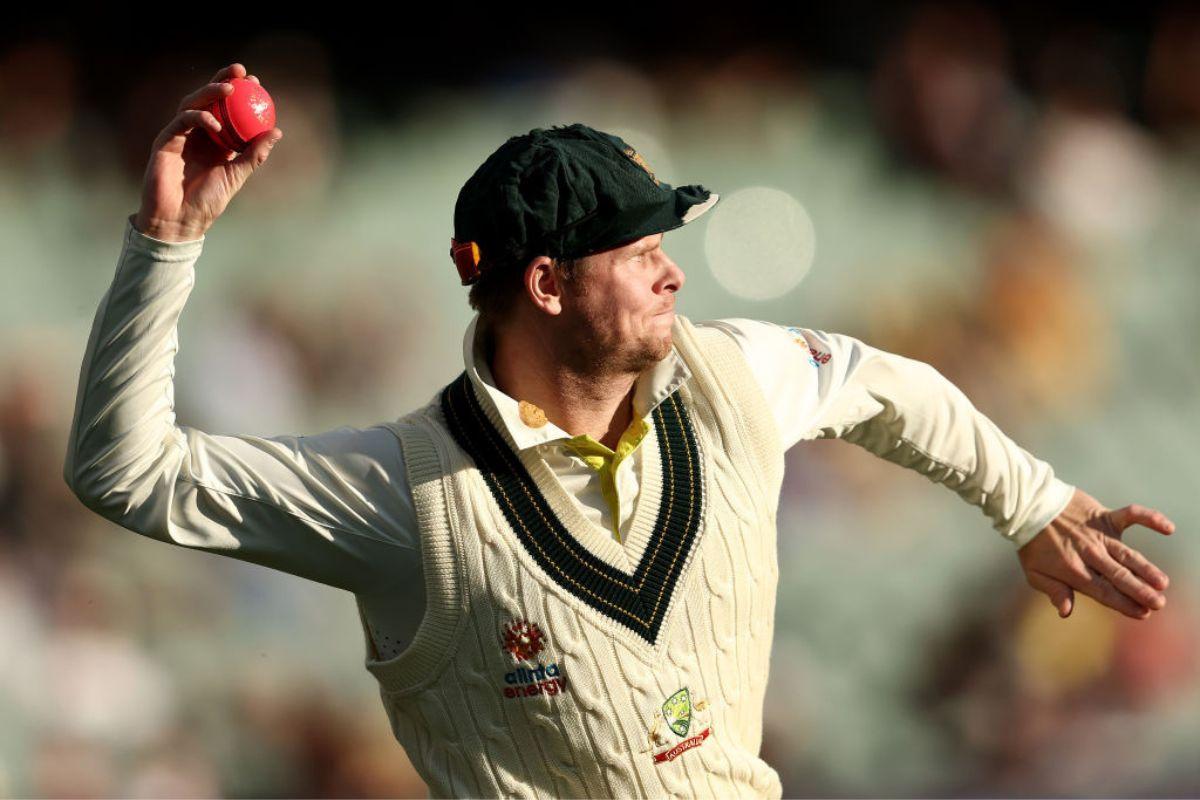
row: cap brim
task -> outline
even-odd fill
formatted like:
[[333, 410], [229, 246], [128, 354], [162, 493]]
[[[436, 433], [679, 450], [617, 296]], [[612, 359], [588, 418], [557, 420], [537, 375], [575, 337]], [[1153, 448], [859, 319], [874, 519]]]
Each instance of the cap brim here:
[[719, 198], [719, 194], [708, 191], [698, 184], [673, 188], [666, 186], [659, 202], [647, 208], [627, 211], [624, 216], [613, 220], [607, 229], [597, 234], [598, 243], [592, 245], [581, 255], [589, 255], [619, 247], [646, 236], [673, 230], [693, 221], [714, 206]]
[[690, 223], [713, 207], [719, 199], [719, 193], [712, 192], [707, 200], [692, 206], [688, 209], [681, 219], [683, 224]]
[[634, 238], [676, 229], [694, 220], [714, 206], [719, 198], [717, 193], [711, 192], [698, 185], [689, 185], [672, 189], [663, 202], [630, 231]]

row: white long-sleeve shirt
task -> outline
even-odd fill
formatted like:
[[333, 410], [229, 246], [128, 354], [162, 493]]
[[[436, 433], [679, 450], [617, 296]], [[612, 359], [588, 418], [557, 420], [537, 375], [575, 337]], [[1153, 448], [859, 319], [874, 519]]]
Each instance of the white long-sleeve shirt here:
[[[190, 292], [204, 239], [171, 244], [140, 234], [129, 218], [113, 283], [99, 305], [83, 361], [63, 476], [87, 507], [128, 529], [169, 543], [228, 555], [375, 598], [383, 655], [399, 652], [417, 628], [424, 610], [419, 534], [399, 441], [387, 427], [342, 427], [315, 436], [219, 436], [175, 424], [173, 378], [179, 319]], [[1015, 444], [932, 366], [875, 348], [847, 335], [742, 319], [699, 323], [722, 329], [738, 343], [771, 408], [786, 448], [806, 439], [839, 437], [944, 484], [984, 511], [997, 531], [1019, 548], [1062, 512], [1075, 488], [1056, 478], [1051, 467]], [[527, 426], [518, 410], [518, 401], [495, 387], [473, 321], [464, 338], [464, 365], [493, 397], [518, 448], [535, 447], [592, 521], [613, 531], [612, 507], [601, 491], [602, 474], [563, 444], [572, 437], [550, 422]], [[655, 406], [690, 377], [686, 367], [674, 352], [638, 378], [634, 394], [635, 418], [648, 419]], [[629, 519], [637, 494], [643, 448], [637, 447], [615, 470], [619, 533]]]

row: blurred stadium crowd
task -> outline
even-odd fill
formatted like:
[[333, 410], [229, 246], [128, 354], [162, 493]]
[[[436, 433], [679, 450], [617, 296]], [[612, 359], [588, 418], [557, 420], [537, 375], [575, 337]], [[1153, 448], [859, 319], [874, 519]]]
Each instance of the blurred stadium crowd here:
[[[1011, 548], [952, 493], [841, 442], [807, 443], [791, 450], [780, 515], [781, 584], [763, 756], [781, 772], [786, 795], [1192, 795], [1200, 793], [1200, 515], [1193, 504], [1200, 465], [1200, 269], [1200, 13], [1183, 6], [1155, 18], [1143, 59], [1131, 64], [1111, 28], [1066, 25], [1033, 52], [1014, 52], [1003, 21], [981, 6], [924, 6], [894, 30], [870, 72], [811, 65], [777, 48], [749, 48], [716, 59], [678, 56], [651, 67], [593, 58], [552, 74], [521, 71], [424, 98], [392, 118], [369, 117], [369, 100], [338, 88], [318, 35], [260, 35], [235, 53], [275, 96], [284, 141], [208, 235], [180, 335], [176, 398], [179, 423], [217, 433], [312, 433], [345, 424], [363, 427], [404, 414], [461, 371], [461, 337], [470, 312], [445, 252], [457, 188], [503, 139], [536, 126], [580, 121], [624, 135], [671, 184], [699, 182], [726, 195], [756, 185], [781, 190], [807, 210], [816, 232], [815, 262], [801, 284], [756, 301], [709, 273], [701, 225], [670, 233], [664, 246], [689, 275], [680, 306], [690, 318], [749, 317], [836, 331], [934, 365], [1015, 440], [1112, 508], [1135, 502], [1163, 509], [1179, 526], [1170, 540], [1143, 530], [1126, 537], [1172, 576], [1167, 609], [1135, 623], [1080, 596], [1067, 621], [1025, 583]], [[226, 62], [161, 62], [121, 80], [123, 101], [111, 108], [88, 105], [77, 88], [88, 66], [52, 36], [17, 42], [0, 53], [0, 276], [0, 570], [0, 796], [424, 796], [424, 788], [386, 727], [350, 595], [254, 566], [144, 540], [89, 513], [63, 484], [62, 465], [81, 358], [98, 301], [112, 278], [126, 215], [135, 212], [149, 144], [184, 96]]]

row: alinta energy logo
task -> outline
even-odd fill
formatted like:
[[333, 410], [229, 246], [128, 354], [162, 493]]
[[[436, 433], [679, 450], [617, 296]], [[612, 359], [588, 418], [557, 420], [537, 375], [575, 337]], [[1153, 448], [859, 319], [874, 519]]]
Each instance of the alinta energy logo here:
[[505, 686], [501, 689], [505, 698], [512, 699], [544, 695], [551, 696], [566, 692], [566, 677], [556, 661], [544, 665], [537, 657], [546, 646], [546, 636], [536, 624], [521, 620], [517, 620], [504, 625], [501, 636], [501, 646], [520, 666], [504, 675]]
[[[710, 717], [707, 700], [699, 699], [694, 701], [688, 688], [682, 687], [666, 699], [655, 713], [649, 732], [650, 751], [654, 764], [660, 764], [670, 762], [684, 753], [704, 743], [711, 734]], [[668, 733], [672, 733], [677, 740], [673, 743]]]

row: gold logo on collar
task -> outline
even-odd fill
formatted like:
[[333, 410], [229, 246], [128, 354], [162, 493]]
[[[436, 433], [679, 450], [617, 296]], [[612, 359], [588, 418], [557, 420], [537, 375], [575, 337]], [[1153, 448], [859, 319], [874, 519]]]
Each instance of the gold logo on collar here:
[[540, 428], [548, 422], [545, 412], [539, 407], [534, 404], [521, 400], [518, 405], [519, 409], [519, 415], [522, 422], [529, 427], [534, 428]]

